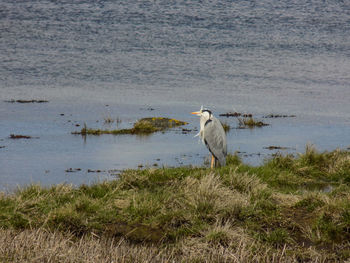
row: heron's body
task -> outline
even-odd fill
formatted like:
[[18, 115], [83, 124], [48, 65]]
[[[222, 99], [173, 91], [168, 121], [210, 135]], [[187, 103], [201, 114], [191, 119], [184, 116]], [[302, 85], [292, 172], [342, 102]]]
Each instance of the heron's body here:
[[202, 109], [198, 112], [192, 112], [200, 117], [200, 130], [199, 135], [203, 142], [211, 153], [212, 157], [211, 167], [215, 166], [219, 163], [223, 167], [226, 163], [227, 147], [226, 136], [225, 132], [219, 120], [213, 116], [210, 110], [204, 110]]

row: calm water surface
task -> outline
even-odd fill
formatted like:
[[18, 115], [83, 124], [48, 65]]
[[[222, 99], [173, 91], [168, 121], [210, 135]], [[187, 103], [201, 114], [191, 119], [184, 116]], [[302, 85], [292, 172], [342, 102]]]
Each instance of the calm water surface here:
[[[260, 129], [248, 130], [235, 129], [238, 124], [235, 118], [223, 118], [232, 128], [228, 135], [229, 152], [239, 151], [246, 162], [257, 164], [274, 152], [263, 148], [272, 145], [290, 147], [289, 152], [303, 152], [306, 143], [313, 143], [321, 150], [350, 147], [350, 3], [346, 1], [150, 1], [4, 1], [0, 1], [0, 159], [0, 189], [7, 190], [19, 185], [38, 182], [42, 184], [71, 183], [77, 185], [115, 177], [120, 169], [135, 168], [139, 165], [154, 166], [203, 165], [208, 155], [206, 148], [194, 137], [199, 120], [188, 113], [204, 105], [211, 108], [216, 115], [229, 111], [250, 113], [272, 125]], [[115, 128], [116, 124], [104, 125], [104, 118], [120, 119], [119, 127], [131, 126], [134, 121], [145, 116], [166, 116], [188, 121], [186, 128], [194, 131], [184, 135], [179, 129], [146, 137], [120, 136], [83, 137], [71, 135], [72, 131], [80, 130], [82, 124], [97, 128]], [[49, 103], [35, 104], [21, 104], [4, 102], [12, 99], [46, 99]], [[261, 117], [270, 114], [296, 114], [295, 118], [265, 119]], [[37, 137], [29, 140], [9, 140], [9, 134], [22, 134]]]

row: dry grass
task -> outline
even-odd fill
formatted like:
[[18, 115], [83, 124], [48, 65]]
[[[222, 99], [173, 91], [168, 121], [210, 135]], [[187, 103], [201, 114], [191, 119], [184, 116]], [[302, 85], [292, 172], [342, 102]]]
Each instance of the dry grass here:
[[[86, 235], [78, 238], [72, 234], [57, 232], [51, 232], [41, 228], [33, 230], [26, 230], [20, 231], [0, 229], [0, 262], [69, 262], [73, 263], [78, 262], [151, 262], [235, 262], [239, 263], [250, 262], [300, 262], [295, 254], [290, 254], [290, 249], [287, 245], [280, 249], [276, 250], [260, 245], [245, 234], [244, 229], [231, 230], [231, 226], [218, 224], [212, 232], [204, 233], [205, 238], [188, 238], [176, 245], [167, 247], [155, 244], [133, 244], [122, 238], [121, 239], [100, 237], [96, 235]], [[310, 248], [307, 252], [311, 262], [326, 262], [327, 256], [323, 253]], [[225, 241], [225, 235], [227, 235], [227, 241]], [[215, 236], [221, 236], [220, 240]], [[223, 244], [220, 242], [228, 242]]]
[[170, 256], [165, 253], [160, 253], [159, 248], [155, 245], [145, 246], [147, 245], [134, 245], [129, 243], [123, 239], [118, 240], [101, 238], [93, 235], [80, 237], [78, 238], [71, 234], [58, 232], [51, 232], [41, 229], [20, 231], [6, 230], [0, 230], [0, 260], [4, 262], [97, 262], [169, 262]]

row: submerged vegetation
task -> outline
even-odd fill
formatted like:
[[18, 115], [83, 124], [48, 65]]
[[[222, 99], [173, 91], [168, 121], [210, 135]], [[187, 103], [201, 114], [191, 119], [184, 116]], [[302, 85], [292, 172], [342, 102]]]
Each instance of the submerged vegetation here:
[[116, 135], [125, 134], [149, 134], [160, 131], [163, 131], [170, 128], [187, 124], [186, 122], [181, 121], [174, 119], [167, 118], [161, 117], [152, 117], [150, 118], [144, 118], [137, 121], [132, 128], [127, 129], [123, 129], [107, 130], [87, 128], [85, 124], [83, 128], [82, 128], [80, 132], [72, 132], [72, 134], [89, 135], [93, 135], [112, 134]]
[[143, 170], [125, 170], [118, 180], [74, 188], [68, 185], [59, 185], [46, 188], [36, 185], [29, 186], [9, 195], [0, 194], [0, 260], [7, 262], [63, 261], [76, 262], [254, 262], [342, 262], [350, 257], [350, 155], [348, 151], [319, 152], [307, 145], [305, 153], [295, 156], [278, 154], [258, 167], [247, 166], [235, 155], [228, 156], [227, 166], [215, 169], [183, 167], [177, 168], [151, 168]]

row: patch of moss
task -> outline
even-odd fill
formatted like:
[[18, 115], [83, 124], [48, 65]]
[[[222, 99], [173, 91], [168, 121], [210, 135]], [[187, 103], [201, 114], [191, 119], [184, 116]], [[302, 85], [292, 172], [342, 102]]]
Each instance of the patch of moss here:
[[127, 129], [123, 129], [107, 130], [87, 128], [85, 124], [83, 128], [82, 128], [80, 132], [72, 132], [72, 134], [89, 135], [94, 135], [111, 134], [115, 135], [126, 134], [138, 134], [140, 135], [145, 134], [149, 134], [160, 131], [163, 131], [170, 128], [187, 124], [186, 122], [180, 121], [175, 119], [160, 117], [151, 117], [149, 118], [143, 118], [137, 121], [132, 128]]

